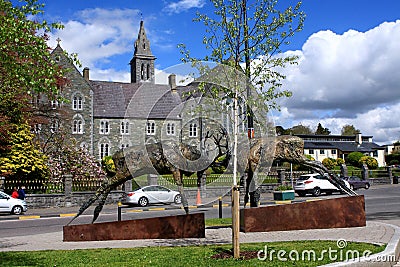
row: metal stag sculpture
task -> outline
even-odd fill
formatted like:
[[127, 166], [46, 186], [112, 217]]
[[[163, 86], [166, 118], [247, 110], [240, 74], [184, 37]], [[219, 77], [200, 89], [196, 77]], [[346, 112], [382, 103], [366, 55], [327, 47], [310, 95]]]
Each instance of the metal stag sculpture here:
[[[175, 182], [182, 197], [182, 205], [187, 214], [188, 212], [188, 202], [183, 189], [183, 175], [190, 175], [194, 173], [193, 171], [187, 171], [183, 168], [176, 167], [179, 166], [184, 166], [186, 162], [194, 163], [206, 154], [206, 159], [198, 161], [199, 167], [194, 166], [190, 169], [196, 169], [198, 184], [200, 184], [201, 178], [206, 169], [214, 163], [216, 159], [227, 154], [226, 162], [229, 162], [229, 155], [227, 134], [225, 130], [221, 129], [207, 132], [200, 150], [195, 147], [181, 143], [177, 144], [172, 142], [154, 143], [139, 148], [134, 146], [116, 152], [113, 156], [116, 172], [114, 176], [103, 182], [94, 195], [81, 206], [77, 214], [68, 224], [77, 218], [95, 202], [99, 201], [95, 208], [92, 223], [97, 219], [101, 211], [110, 192], [127, 181], [142, 175], [152, 173], [157, 174], [168, 173], [172, 173]], [[204, 167], [204, 162], [210, 163]]]
[[[304, 143], [301, 138], [294, 136], [287, 136], [278, 136], [275, 140], [266, 138], [255, 138], [250, 141], [250, 149], [248, 159], [246, 163], [245, 172], [247, 173], [246, 186], [244, 205], [250, 200], [251, 206], [257, 206], [258, 200], [257, 185], [255, 185], [254, 173], [258, 167], [269, 160], [271, 163], [271, 159], [265, 158], [273, 154], [273, 159], [283, 162], [298, 164], [308, 167], [322, 175], [326, 175], [329, 181], [339, 189], [349, 195], [357, 195], [354, 191], [347, 187], [342, 180], [338, 178], [335, 174], [330, 171], [320, 162], [311, 160], [305, 157], [303, 153], [304, 147]], [[274, 152], [268, 151], [275, 148]], [[275, 146], [270, 144], [275, 143]]]
[[[87, 202], [82, 205], [77, 214], [68, 224], [79, 216], [96, 201], [100, 199], [94, 211], [93, 223], [97, 219], [102, 209], [108, 195], [110, 191], [134, 177], [153, 172], [155, 170], [159, 173], [166, 171], [172, 172], [175, 181], [182, 196], [182, 204], [187, 214], [188, 212], [188, 202], [183, 190], [183, 174], [187, 174], [185, 171], [176, 167], [165, 154], [164, 147], [161, 143], [146, 145], [148, 157], [143, 152], [131, 147], [124, 151], [120, 151], [114, 154], [113, 158], [116, 169], [116, 174], [110, 180], [105, 182]], [[249, 198], [254, 198], [254, 193], [257, 188], [248, 185], [254, 184], [254, 174], [257, 168], [262, 167], [263, 162], [272, 161], [268, 157], [273, 155], [273, 160], [279, 160], [283, 162], [289, 162], [306, 166], [323, 175], [327, 174], [330, 182], [349, 195], [356, 195], [356, 193], [350, 189], [334, 174], [327, 169], [319, 162], [307, 159], [303, 154], [303, 150], [304, 144], [302, 139], [294, 136], [279, 136], [275, 139], [257, 138], [250, 140], [250, 148], [246, 159], [238, 161], [242, 164], [246, 164], [244, 170], [248, 175], [246, 181], [245, 206]], [[214, 163], [217, 158], [223, 155], [227, 155], [227, 162], [231, 156], [228, 147], [228, 143], [225, 132], [219, 132], [217, 135], [209, 134], [206, 136], [214, 141], [217, 152], [210, 162], [210, 165]], [[180, 151], [185, 158], [192, 161], [198, 159], [202, 152], [191, 146], [181, 144], [173, 148]], [[201, 169], [197, 173], [198, 181], [200, 180], [203, 173], [208, 167]]]

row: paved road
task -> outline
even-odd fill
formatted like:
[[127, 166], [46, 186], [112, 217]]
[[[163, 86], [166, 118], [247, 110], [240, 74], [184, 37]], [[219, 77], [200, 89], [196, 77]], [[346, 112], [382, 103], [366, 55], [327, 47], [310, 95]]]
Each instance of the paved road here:
[[[7, 237], [49, 233], [61, 231], [63, 226], [71, 220], [71, 215], [75, 213], [79, 209], [76, 207], [59, 209], [55, 208], [47, 209], [30, 209], [25, 216], [20, 216], [0, 214], [0, 238]], [[396, 225], [400, 218], [400, 185], [378, 185], [372, 187], [368, 190], [361, 189], [356, 192], [365, 196], [367, 220], [372, 221], [376, 220], [385, 221], [393, 221]], [[177, 205], [158, 205], [149, 207], [145, 209], [138, 207], [126, 209], [122, 209], [122, 219], [124, 220], [181, 214], [185, 213]], [[118, 219], [117, 213], [118, 209], [117, 205], [107, 205], [97, 222], [114, 221]], [[218, 207], [210, 207], [208, 208], [198, 208], [192, 209], [192, 212], [204, 212], [206, 218], [218, 218]], [[93, 208], [91, 208], [84, 215], [77, 219], [74, 223], [91, 223]], [[272, 204], [272, 193], [264, 193], [261, 199], [261, 204]], [[222, 211], [224, 217], [231, 217], [231, 212], [230, 207], [224, 207]], [[296, 196], [296, 201], [301, 201], [314, 200], [317, 198], [310, 196], [301, 198]], [[226, 196], [223, 200], [224, 206], [228, 206], [230, 202], [230, 198]], [[318, 198], [324, 198], [341, 197], [342, 195], [338, 194], [334, 194], [330, 196], [322, 196]], [[34, 219], [40, 213], [41, 220]]]

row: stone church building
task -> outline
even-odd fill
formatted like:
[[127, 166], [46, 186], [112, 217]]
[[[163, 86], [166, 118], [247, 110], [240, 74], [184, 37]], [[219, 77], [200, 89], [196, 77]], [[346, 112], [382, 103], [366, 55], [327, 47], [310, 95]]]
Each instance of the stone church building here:
[[[64, 52], [59, 43], [51, 54], [59, 65], [70, 70], [67, 77], [69, 83], [62, 90], [62, 96], [70, 101], [62, 104], [62, 108], [67, 110], [67, 115], [62, 120], [63, 128], [73, 136], [79, 146], [86, 149], [94, 156], [100, 160], [105, 156], [111, 155], [118, 150], [131, 146], [154, 142], [167, 138], [178, 138], [188, 144], [197, 145], [201, 136], [201, 120], [194, 118], [182, 119], [177, 108], [189, 96], [184, 96], [188, 90], [192, 90], [194, 85], [182, 86], [176, 86], [176, 76], [172, 74], [169, 77], [169, 84], [155, 84], [154, 77], [155, 72], [154, 67], [156, 58], [152, 53], [142, 20], [136, 42], [135, 40], [133, 57], [130, 61], [131, 73], [131, 83], [90, 80], [89, 68], [83, 68], [83, 74], [64, 56]], [[60, 108], [58, 103], [52, 103], [54, 109]], [[58, 126], [53, 123], [50, 127], [54, 130]]]

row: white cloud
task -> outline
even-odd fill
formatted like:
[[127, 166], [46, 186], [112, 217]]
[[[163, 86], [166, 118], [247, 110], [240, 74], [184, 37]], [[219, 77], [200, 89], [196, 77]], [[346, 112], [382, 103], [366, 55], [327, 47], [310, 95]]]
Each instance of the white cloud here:
[[140, 16], [140, 11], [133, 9], [117, 9], [109, 10], [97, 8], [82, 10], [76, 14], [76, 19], [63, 22], [65, 29], [54, 32], [49, 44], [54, 48], [56, 43], [55, 39], [58, 37], [62, 40], [61, 46], [70, 53], [77, 53], [82, 65], [91, 68], [101, 65], [103, 63], [109, 62], [111, 57], [121, 55], [133, 50], [133, 41], [137, 34], [139, 26]]
[[205, 5], [205, 1], [203, 0], [181, 0], [177, 2], [172, 2], [167, 5], [164, 9], [164, 11], [171, 14], [176, 13], [180, 13], [188, 10], [192, 8], [201, 8]]
[[[339, 35], [329, 31], [321, 31], [311, 35], [300, 51], [290, 51], [285, 53], [300, 55], [299, 65], [287, 67], [284, 71], [287, 75], [285, 86], [293, 92], [293, 97], [281, 101], [281, 105], [285, 108], [285, 115], [276, 120], [277, 125], [281, 124], [290, 127], [299, 123], [315, 127], [320, 122], [334, 133], [339, 134], [342, 126], [346, 124], [352, 124], [366, 135], [374, 135], [374, 140], [384, 143], [400, 139], [400, 122], [396, 118], [400, 118], [400, 54], [398, 50], [398, 41], [400, 37], [400, 20], [395, 22], [386, 22], [366, 32], [359, 32], [352, 30]], [[291, 121], [290, 125], [288, 117]]]

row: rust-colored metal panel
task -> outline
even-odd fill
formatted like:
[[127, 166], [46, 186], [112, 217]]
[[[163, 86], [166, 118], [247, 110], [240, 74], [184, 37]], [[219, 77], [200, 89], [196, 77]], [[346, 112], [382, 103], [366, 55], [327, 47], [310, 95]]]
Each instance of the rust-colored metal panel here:
[[271, 206], [254, 208], [246, 208], [240, 210], [240, 221], [241, 231], [246, 232], [256, 232], [277, 231], [292, 230], [315, 229], [341, 228], [352, 227], [361, 227], [366, 225], [365, 208], [364, 196], [350, 196], [344, 197], [320, 200], [305, 202]]
[[194, 214], [171, 216], [132, 220], [91, 224], [63, 226], [63, 241], [94, 241], [117, 240], [148, 239], [164, 239], [187, 238], [205, 238], [205, 226], [204, 213], [198, 213]]

